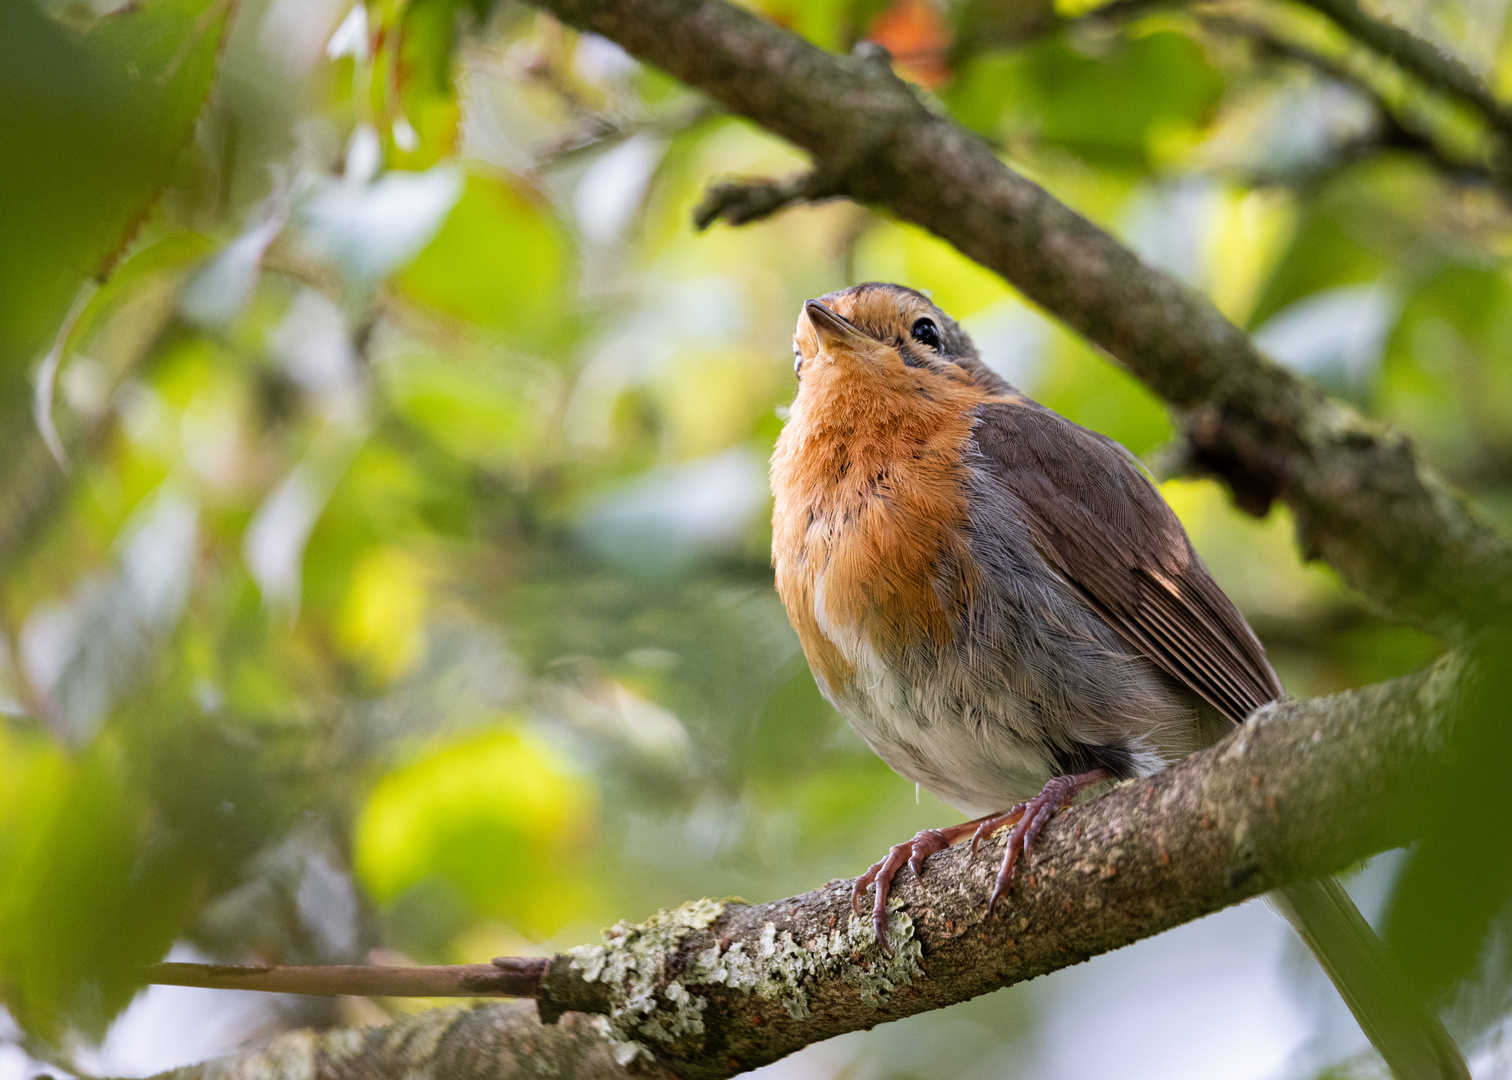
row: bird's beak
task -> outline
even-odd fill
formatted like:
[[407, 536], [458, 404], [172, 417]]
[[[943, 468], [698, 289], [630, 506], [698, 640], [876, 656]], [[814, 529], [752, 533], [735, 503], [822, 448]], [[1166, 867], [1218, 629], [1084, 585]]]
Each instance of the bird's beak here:
[[821, 348], [826, 351], [836, 345], [844, 345], [857, 349], [874, 344], [871, 338], [859, 331], [854, 325], [819, 301], [810, 299], [805, 302], [804, 311], [818, 339]]

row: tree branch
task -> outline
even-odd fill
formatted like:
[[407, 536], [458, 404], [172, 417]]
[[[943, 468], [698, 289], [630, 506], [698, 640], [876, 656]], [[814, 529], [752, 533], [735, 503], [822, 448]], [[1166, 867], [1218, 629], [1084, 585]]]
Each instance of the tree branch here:
[[693, 212], [694, 225], [700, 230], [706, 229], [716, 221], [722, 219], [733, 225], [742, 225], [776, 213], [797, 202], [815, 202], [843, 194], [838, 184], [818, 170], [796, 175], [781, 181], [762, 180], [718, 183], [711, 186]]
[[[397, 1023], [388, 1043], [409, 1046], [412, 1031], [447, 1032], [435, 1045], [474, 1054], [474, 1070], [445, 1074], [489, 1079], [515, 1075], [488, 1055], [535, 1040], [580, 1057], [605, 1050], [619, 1061], [687, 1077], [728, 1077], [838, 1034], [954, 1003], [1068, 966], [1205, 915], [1280, 885], [1340, 870], [1377, 851], [1409, 842], [1452, 757], [1452, 703], [1466, 677], [1463, 662], [1452, 656], [1424, 673], [1332, 697], [1267, 705], [1224, 741], [1147, 780], [1127, 783], [1052, 820], [998, 918], [984, 912], [997, 860], [963, 845], [930, 858], [924, 878], [900, 881], [889, 939], [893, 957], [880, 952], [869, 920], [851, 913], [849, 881], [835, 881], [808, 894], [763, 904], [699, 900], [635, 926], [622, 923], [606, 932], [603, 945], [576, 948], [549, 961], [519, 959], [509, 971], [477, 965], [446, 969], [405, 991], [380, 969], [334, 969], [316, 993], [451, 993], [464, 969], [483, 993], [533, 993], [547, 1021], [572, 1013], [598, 1014], [595, 1028], [575, 1021], [576, 1044], [563, 1050], [559, 1034], [525, 1023], [514, 1005], [431, 1015]], [[374, 1043], [375, 1035], [285, 1036], [320, 1057], [317, 1074], [332, 1080], [366, 1076], [340, 1048]], [[178, 1075], [224, 1080], [252, 1073], [286, 1050], [273, 1048]], [[189, 985], [189, 965], [169, 965], [155, 979]]]
[[1459, 59], [1439, 46], [1389, 22], [1376, 18], [1363, 10], [1355, 0], [1298, 0], [1327, 17], [1358, 42], [1385, 56], [1432, 88], [1468, 105], [1504, 137], [1512, 138], [1512, 112], [1496, 100], [1486, 83]]
[[1266, 53], [1303, 65], [1363, 95], [1375, 109], [1381, 119], [1381, 134], [1339, 148], [1351, 158], [1368, 151], [1391, 147], [1419, 154], [1447, 177], [1458, 182], [1486, 184], [1507, 190], [1511, 179], [1483, 162], [1454, 158], [1440, 146], [1431, 133], [1391, 102], [1374, 84], [1342, 59], [1325, 55], [1280, 35], [1272, 28], [1252, 19], [1230, 15], [1210, 15], [1200, 11], [1195, 15], [1200, 25], [1216, 32], [1248, 38]]
[[877, 57], [836, 57], [724, 0], [538, 0], [539, 5], [579, 28], [599, 33], [813, 154], [816, 169], [835, 179], [843, 193], [923, 226], [1014, 284], [1024, 295], [1116, 358], [1185, 416], [1191, 465], [1224, 478], [1242, 507], [1259, 514], [1278, 496], [1294, 509], [1304, 553], [1328, 560], [1349, 583], [1399, 618], [1449, 636], [1512, 601], [1512, 550], [1419, 461], [1406, 438], [1358, 416], [1266, 358], [1200, 294], [1146, 264], [1116, 240], [1000, 161], [986, 142], [932, 111]]
[[150, 966], [143, 973], [145, 978], [157, 984], [326, 996], [445, 997], [537, 997], [549, 962], [542, 958], [501, 957], [491, 964], [439, 965], [418, 967], [345, 965], [299, 966], [241, 966], [186, 963], [164, 963]]

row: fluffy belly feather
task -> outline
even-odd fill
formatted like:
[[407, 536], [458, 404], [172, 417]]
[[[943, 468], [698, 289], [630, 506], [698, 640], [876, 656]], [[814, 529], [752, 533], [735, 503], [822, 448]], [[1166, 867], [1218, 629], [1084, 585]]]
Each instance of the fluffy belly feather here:
[[980, 583], [970, 592], [975, 601], [952, 620], [954, 633], [944, 642], [921, 638], [902, 649], [873, 641], [861, 624], [838, 622], [824, 604], [824, 578], [816, 581], [814, 615], [818, 629], [847, 662], [849, 677], [821, 688], [857, 733], [889, 766], [970, 817], [998, 811], [1037, 794], [1050, 777], [1102, 767], [1118, 777], [1147, 775], [1195, 749], [1195, 704], [1173, 688], [1145, 660], [1130, 653], [1071, 595], [1047, 603], [1045, 594], [1061, 592], [1063, 585], [1046, 566], [1040, 581], [1024, 576], [1028, 589], [1006, 590], [997, 582]]

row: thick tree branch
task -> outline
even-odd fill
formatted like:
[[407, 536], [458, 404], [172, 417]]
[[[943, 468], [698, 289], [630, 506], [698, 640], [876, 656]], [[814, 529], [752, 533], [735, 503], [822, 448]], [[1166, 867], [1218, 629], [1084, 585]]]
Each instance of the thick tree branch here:
[[1406, 439], [1333, 402], [1266, 357], [1204, 297], [1147, 264], [1099, 228], [999, 161], [987, 143], [931, 110], [876, 57], [836, 57], [724, 0], [538, 0], [568, 23], [601, 34], [813, 154], [816, 169], [834, 179], [846, 195], [920, 224], [1014, 284], [1024, 295], [1121, 361], [1186, 417], [1191, 464], [1226, 479], [1240, 504], [1258, 514], [1278, 495], [1293, 507], [1304, 552], [1331, 562], [1351, 584], [1398, 617], [1447, 634], [1512, 603], [1512, 553], [1495, 531], [1472, 515], [1443, 482], [1420, 464]]
[[[901, 881], [890, 937], [894, 957], [880, 953], [869, 920], [852, 915], [849, 881], [837, 881], [805, 895], [763, 904], [698, 901], [635, 926], [622, 923], [606, 932], [604, 945], [575, 949], [552, 960], [535, 994], [542, 1017], [597, 1013], [596, 1027], [576, 1019], [570, 1047], [559, 1029], [526, 1024], [516, 1006], [441, 1011], [393, 1025], [385, 1045], [410, 1047], [422, 1033], [441, 1052], [473, 1063], [445, 1075], [488, 1080], [531, 1073], [512, 1071], [528, 1043], [581, 1060], [604, 1052], [622, 1062], [686, 1077], [728, 1077], [834, 1035], [951, 1004], [1079, 962], [1290, 882], [1340, 870], [1370, 854], [1409, 841], [1451, 758], [1452, 703], [1465, 672], [1453, 656], [1428, 672], [1333, 697], [1268, 705], [1225, 741], [1146, 781], [1128, 783], [1057, 817], [1047, 828], [1007, 906], [993, 919], [983, 909], [997, 861], [989, 852], [972, 859], [965, 844], [930, 859], [924, 878]], [[295, 1044], [328, 1080], [402, 1074], [417, 1063], [407, 1056], [378, 1068], [372, 1055], [385, 1037], [347, 1033], [289, 1036], [258, 1054], [181, 1072], [183, 1078], [249, 1076]], [[511, 977], [533, 979], [540, 961], [522, 961]]]

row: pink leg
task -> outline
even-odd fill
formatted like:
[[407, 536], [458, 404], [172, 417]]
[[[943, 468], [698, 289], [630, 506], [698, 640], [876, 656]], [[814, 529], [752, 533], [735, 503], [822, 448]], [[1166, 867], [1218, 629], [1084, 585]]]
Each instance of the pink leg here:
[[885, 858], [871, 866], [856, 882], [853, 889], [852, 904], [857, 914], [861, 914], [861, 901], [868, 887], [875, 881], [876, 893], [872, 916], [879, 944], [885, 954], [891, 956], [891, 950], [886, 941], [888, 922], [887, 902], [894, 876], [906, 862], [916, 876], [922, 876], [923, 862], [927, 857], [952, 845], [988, 819], [982, 818], [939, 829], [921, 830], [912, 840], [893, 846]]
[[1099, 768], [1082, 774], [1051, 778], [1037, 796], [1012, 808], [1003, 814], [982, 820], [973, 836], [972, 849], [973, 855], [981, 840], [1005, 825], [1012, 825], [1003, 859], [989, 903], [989, 913], [995, 913], [997, 902], [1011, 891], [1016, 863], [1020, 855], [1029, 860], [1033, 843], [1056, 812], [1069, 805], [1081, 791], [1112, 776], [1107, 771]]
[[1039, 795], [1000, 814], [993, 814], [945, 828], [920, 831], [912, 840], [893, 846], [884, 859], [872, 865], [855, 883], [852, 896], [853, 910], [861, 914], [861, 901], [868, 887], [875, 882], [876, 890], [872, 917], [879, 944], [885, 954], [891, 956], [891, 950], [886, 941], [888, 922], [887, 902], [895, 875], [906, 862], [916, 876], [922, 876], [923, 861], [929, 856], [950, 846], [971, 833], [973, 856], [982, 840], [1004, 826], [1014, 825], [989, 904], [989, 912], [994, 911], [996, 904], [1011, 888], [1016, 861], [1021, 853], [1027, 861], [1034, 841], [1054, 814], [1067, 805], [1084, 789], [1112, 776], [1102, 768], [1078, 775], [1056, 777], [1047, 782]]

